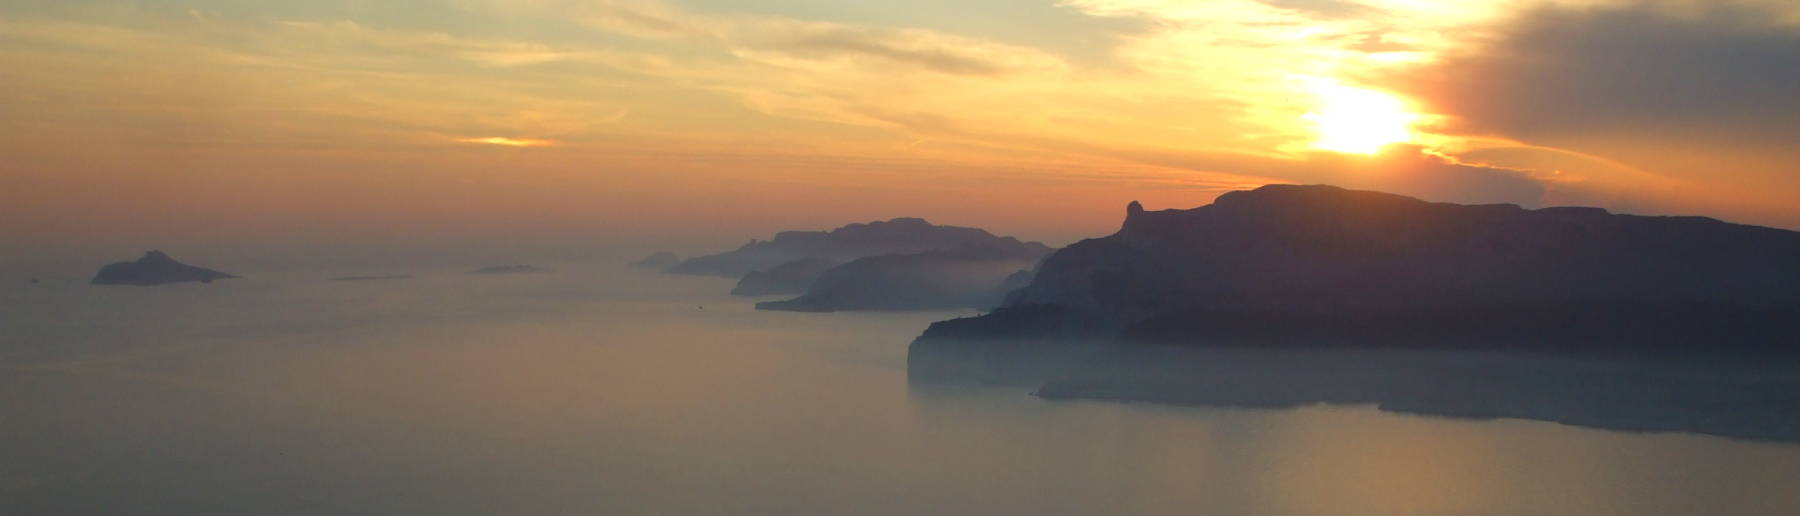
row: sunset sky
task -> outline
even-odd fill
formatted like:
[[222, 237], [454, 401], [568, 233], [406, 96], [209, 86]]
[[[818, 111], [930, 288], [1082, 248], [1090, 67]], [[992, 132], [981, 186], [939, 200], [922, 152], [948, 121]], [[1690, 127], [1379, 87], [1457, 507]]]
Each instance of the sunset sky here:
[[109, 262], [154, 247], [246, 254], [403, 246], [434, 251], [468, 245], [542, 253], [584, 249], [713, 250], [781, 229], [820, 229], [857, 221], [912, 215], [1060, 244], [1113, 230], [1131, 199], [1157, 209], [1201, 206], [1221, 192], [1272, 183], [1328, 183], [1456, 202], [1599, 206], [1630, 213], [1707, 215], [1738, 222], [1800, 227], [1800, 2], [1315, 0], [917, 0], [893, 3], [810, 0], [316, 0], [307, 2], [0, 0], [0, 253], [13, 260], [70, 256]]

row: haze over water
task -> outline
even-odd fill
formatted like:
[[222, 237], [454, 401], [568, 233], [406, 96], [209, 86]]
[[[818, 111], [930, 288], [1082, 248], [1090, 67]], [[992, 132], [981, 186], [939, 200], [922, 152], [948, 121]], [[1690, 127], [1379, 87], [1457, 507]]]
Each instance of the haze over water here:
[[411, 280], [327, 283], [328, 274], [238, 270], [248, 279], [148, 288], [104, 288], [58, 279], [6, 286], [0, 300], [0, 513], [267, 514], [393, 513], [526, 514], [1214, 514], [1241, 515], [1565, 514], [1610, 515], [1779, 514], [1800, 512], [1800, 446], [1673, 434], [1630, 434], [1515, 420], [1469, 421], [1394, 415], [1363, 407], [1246, 410], [1044, 401], [1015, 388], [908, 384], [905, 347], [928, 323], [964, 313], [802, 314], [751, 311], [748, 300], [726, 296], [729, 280], [668, 276], [601, 265], [568, 264], [542, 275], [473, 276], [460, 269], [417, 271]]

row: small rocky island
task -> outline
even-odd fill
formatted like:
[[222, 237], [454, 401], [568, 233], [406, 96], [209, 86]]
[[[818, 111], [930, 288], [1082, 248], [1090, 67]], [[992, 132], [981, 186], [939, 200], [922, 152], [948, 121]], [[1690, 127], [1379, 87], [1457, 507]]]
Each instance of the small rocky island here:
[[209, 269], [180, 263], [161, 251], [153, 250], [145, 253], [142, 257], [135, 261], [112, 263], [101, 268], [90, 282], [96, 285], [154, 286], [174, 283], [193, 282], [209, 283], [214, 280], [238, 278], [238, 276]]

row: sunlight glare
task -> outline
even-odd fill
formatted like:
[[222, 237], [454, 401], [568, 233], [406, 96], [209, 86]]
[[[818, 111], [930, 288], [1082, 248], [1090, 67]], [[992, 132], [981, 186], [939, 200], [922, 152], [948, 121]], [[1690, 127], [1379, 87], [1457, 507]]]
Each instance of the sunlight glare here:
[[1390, 94], [1327, 82], [1317, 84], [1312, 88], [1320, 103], [1318, 111], [1306, 113], [1303, 118], [1310, 122], [1318, 137], [1312, 144], [1313, 148], [1343, 153], [1374, 154], [1389, 145], [1413, 140], [1411, 125], [1421, 117], [1407, 110], [1404, 101]]

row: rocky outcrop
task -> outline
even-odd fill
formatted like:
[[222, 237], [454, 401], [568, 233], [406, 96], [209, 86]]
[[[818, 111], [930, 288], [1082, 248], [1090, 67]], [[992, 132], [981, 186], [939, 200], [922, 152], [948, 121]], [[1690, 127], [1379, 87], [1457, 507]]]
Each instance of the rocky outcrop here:
[[97, 285], [116, 285], [149, 286], [186, 282], [196, 282], [209, 283], [214, 280], [238, 278], [238, 276], [209, 269], [180, 263], [160, 251], [153, 250], [148, 252], [136, 261], [112, 263], [101, 268], [90, 282]]

